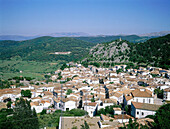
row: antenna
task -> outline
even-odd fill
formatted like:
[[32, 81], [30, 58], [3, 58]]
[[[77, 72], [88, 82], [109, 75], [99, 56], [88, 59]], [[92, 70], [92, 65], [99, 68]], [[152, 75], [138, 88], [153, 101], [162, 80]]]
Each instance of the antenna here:
[[86, 109], [85, 116], [87, 116], [87, 93], [86, 91], [85, 97], [86, 105]]

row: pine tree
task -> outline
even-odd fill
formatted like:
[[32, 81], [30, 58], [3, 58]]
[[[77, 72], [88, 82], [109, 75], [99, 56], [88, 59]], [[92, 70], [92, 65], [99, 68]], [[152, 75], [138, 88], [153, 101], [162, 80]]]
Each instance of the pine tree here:
[[15, 105], [13, 119], [13, 123], [12, 121], [13, 127], [15, 129], [20, 129], [18, 128], [25, 129], [37, 129], [39, 128], [38, 124], [38, 120], [37, 115], [35, 109], [33, 109], [33, 112], [31, 109], [30, 102], [26, 100], [26, 101], [22, 98], [19, 99], [19, 100], [15, 102]]

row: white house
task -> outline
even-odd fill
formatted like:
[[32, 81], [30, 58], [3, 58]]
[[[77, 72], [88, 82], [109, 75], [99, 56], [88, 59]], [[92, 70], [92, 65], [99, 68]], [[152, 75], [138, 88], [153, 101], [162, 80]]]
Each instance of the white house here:
[[147, 116], [148, 115], [153, 115], [157, 112], [155, 111], [158, 110], [161, 105], [150, 104], [146, 103], [132, 102], [131, 105], [131, 115], [136, 118], [143, 118]]
[[157, 86], [157, 88], [160, 88], [161, 91], [163, 88], [163, 90], [169, 88], [170, 88], [170, 86], [168, 85], [160, 85], [162, 86]]
[[72, 100], [67, 100], [66, 102], [65, 100], [64, 107], [64, 111], [66, 111], [69, 110], [67, 111], [74, 109], [78, 108], [77, 107], [77, 102]]
[[38, 113], [42, 112], [43, 109], [48, 109], [48, 108], [51, 104], [49, 100], [42, 100], [40, 101], [31, 102], [30, 104], [31, 106], [31, 109], [35, 108], [37, 114]]
[[166, 88], [165, 90], [164, 88], [164, 94], [163, 99], [166, 100], [170, 101], [170, 88]]
[[116, 92], [115, 91], [112, 95], [111, 93], [109, 98], [111, 98], [117, 100], [117, 104], [123, 103], [123, 94]]
[[99, 106], [98, 105], [98, 110], [101, 110], [99, 109], [104, 108], [104, 110], [106, 106], [108, 106], [115, 105], [116, 101], [117, 100], [111, 99], [103, 99]]
[[109, 79], [109, 81], [116, 83], [119, 83], [120, 81], [119, 77], [114, 76], [110, 76]]
[[114, 112], [114, 114], [116, 114], [120, 115], [122, 111], [121, 108], [113, 108]]
[[54, 107], [55, 109], [59, 109], [65, 111], [73, 109], [76, 109], [77, 107], [77, 102], [78, 101], [74, 100], [68, 98], [64, 98], [61, 102], [60, 99], [55, 99], [53, 98], [54, 103]]
[[146, 89], [137, 89], [133, 91], [129, 94], [125, 95], [124, 96], [124, 101], [123, 99], [124, 106], [129, 105], [131, 105], [132, 100], [133, 102], [148, 103], [153, 104], [154, 102], [154, 97], [152, 96], [152, 92]]
[[96, 115], [98, 104], [96, 102], [92, 102], [90, 103], [86, 103], [84, 106], [84, 110], [87, 111], [89, 116], [92, 117]]

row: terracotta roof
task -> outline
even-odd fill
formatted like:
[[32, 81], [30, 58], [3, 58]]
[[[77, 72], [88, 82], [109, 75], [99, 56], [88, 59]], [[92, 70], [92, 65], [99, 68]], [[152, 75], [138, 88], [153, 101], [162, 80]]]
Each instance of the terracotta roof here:
[[151, 71], [152, 74], [159, 74], [159, 71]]
[[86, 104], [85, 102], [85, 105], [90, 106], [96, 106], [97, 103], [95, 102], [90, 102], [92, 103], [88, 103]]
[[47, 95], [54, 95], [52, 93], [48, 91], [44, 91], [44, 94]]
[[121, 114], [119, 115], [114, 115], [114, 118], [117, 119], [127, 119], [134, 118], [129, 115], [125, 114]]
[[39, 102], [37, 101], [35, 102], [31, 102], [30, 105], [33, 106], [38, 106], [39, 104]]
[[147, 110], [155, 111], [158, 110], [161, 105], [150, 104], [146, 103], [132, 102], [132, 103], [136, 109], [140, 109]]
[[117, 103], [117, 100], [111, 98], [109, 99], [102, 99], [102, 98], [100, 99], [104, 102], [102, 103]]
[[121, 111], [121, 108], [113, 108], [114, 111]]
[[117, 92], [116, 91], [113, 95], [113, 96], [118, 97], [122, 96], [122, 94]]
[[131, 92], [134, 97], [152, 97], [152, 93], [151, 95], [148, 90], [141, 91], [140, 89], [135, 89], [135, 90]]
[[170, 92], [170, 88], [165, 88], [167, 89], [163, 89], [165, 90], [163, 91]]

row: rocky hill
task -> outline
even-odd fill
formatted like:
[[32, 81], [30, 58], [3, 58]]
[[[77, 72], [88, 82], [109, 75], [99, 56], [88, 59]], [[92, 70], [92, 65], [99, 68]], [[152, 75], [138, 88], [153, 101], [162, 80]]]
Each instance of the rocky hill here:
[[107, 62], [109, 62], [107, 61], [117, 63], [128, 62], [129, 60], [129, 59], [128, 55], [130, 51], [130, 47], [128, 46], [128, 42], [124, 40], [122, 41], [115, 40], [115, 41], [108, 43], [98, 44], [95, 46], [91, 48], [89, 53], [88, 58], [87, 58], [84, 60], [88, 59], [90, 61]]
[[[166, 68], [166, 69], [170, 68], [170, 34], [168, 34], [168, 35], [156, 38], [149, 39], [149, 40], [143, 43], [131, 43], [125, 40], [116, 40], [108, 43], [98, 44], [90, 49], [89, 54], [83, 61], [83, 63], [88, 63], [88, 64], [96, 62], [102, 64], [108, 62], [106, 63], [136, 63], [138, 64], [143, 63], [147, 65], [153, 65], [151, 66]], [[106, 65], [108, 66], [110, 64]]]

